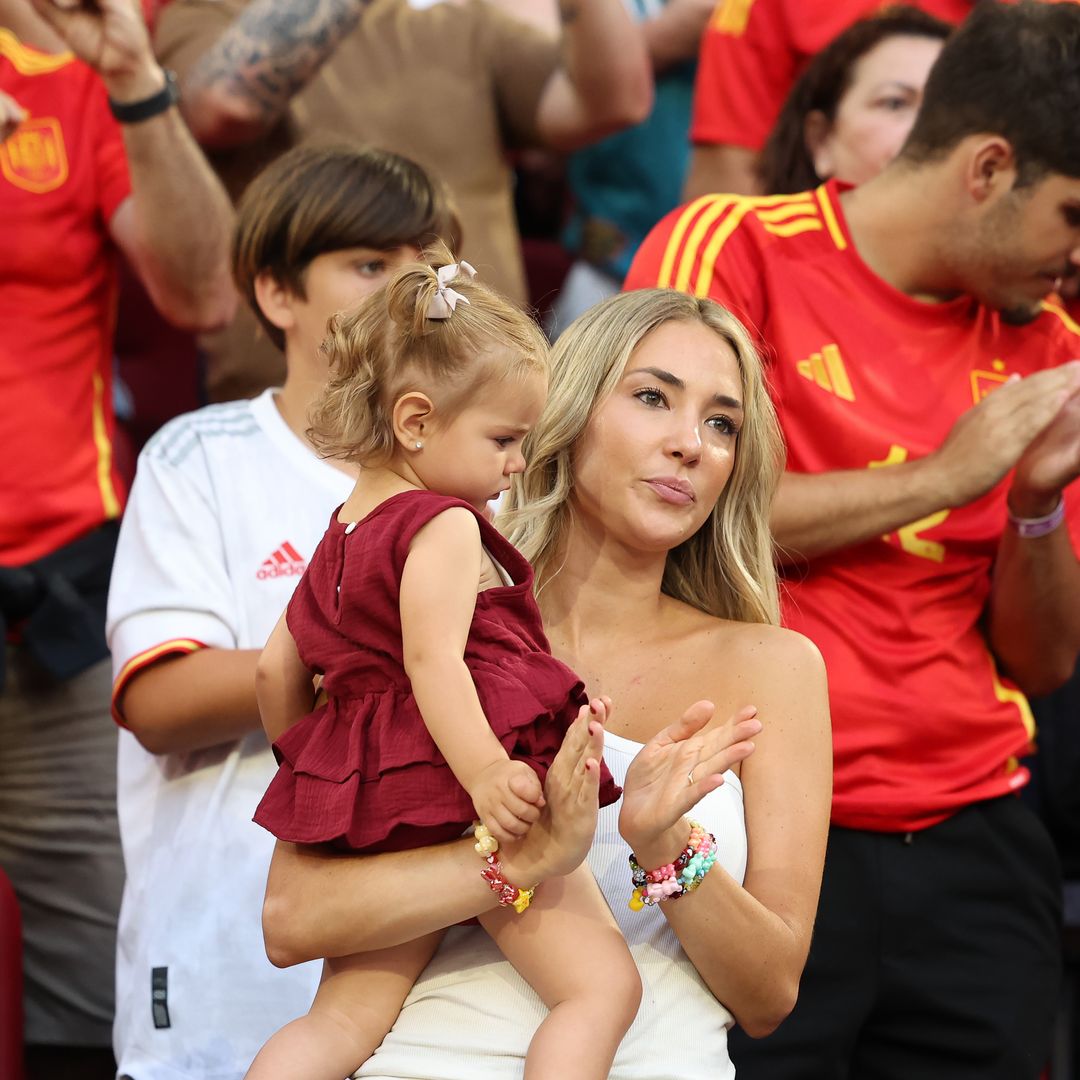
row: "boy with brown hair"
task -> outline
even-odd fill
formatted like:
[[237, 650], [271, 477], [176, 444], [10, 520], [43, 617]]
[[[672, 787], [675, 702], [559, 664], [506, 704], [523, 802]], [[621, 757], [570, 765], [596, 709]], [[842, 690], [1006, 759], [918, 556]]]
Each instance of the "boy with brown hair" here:
[[342, 501], [354, 483], [348, 469], [321, 460], [306, 439], [307, 410], [326, 378], [326, 362], [319, 349], [328, 317], [376, 289], [397, 265], [415, 259], [423, 245], [437, 238], [456, 241], [457, 218], [443, 189], [411, 161], [383, 151], [341, 145], [299, 148], [277, 161], [254, 181], [241, 201], [232, 262], [236, 283], [286, 354], [285, 386], [252, 400], [212, 406], [173, 420], [144, 448], [121, 533], [109, 597], [109, 636], [114, 658], [114, 713], [121, 726], [118, 808], [128, 878], [119, 928], [115, 1049], [121, 1075], [137, 1080], [239, 1080], [262, 1043], [279, 1026], [307, 1010], [319, 977], [313, 966], [277, 972], [264, 956], [259, 913], [273, 839], [249, 820], [276, 766], [259, 721], [254, 686], [255, 665], [262, 645], [283, 610], [334, 505]]

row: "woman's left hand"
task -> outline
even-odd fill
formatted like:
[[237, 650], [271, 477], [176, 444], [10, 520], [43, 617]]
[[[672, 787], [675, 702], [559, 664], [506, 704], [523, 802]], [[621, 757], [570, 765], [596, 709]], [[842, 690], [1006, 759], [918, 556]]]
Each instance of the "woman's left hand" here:
[[735, 713], [727, 722], [703, 732], [715, 713], [715, 706], [706, 700], [693, 704], [677, 722], [663, 729], [641, 749], [627, 771], [619, 819], [620, 832], [635, 854], [640, 864], [649, 868], [670, 862], [684, 849], [689, 830], [683, 818], [701, 798], [724, 783], [722, 773], [751, 755], [755, 745], [749, 741], [763, 727], [756, 717], [756, 707], [748, 706]]

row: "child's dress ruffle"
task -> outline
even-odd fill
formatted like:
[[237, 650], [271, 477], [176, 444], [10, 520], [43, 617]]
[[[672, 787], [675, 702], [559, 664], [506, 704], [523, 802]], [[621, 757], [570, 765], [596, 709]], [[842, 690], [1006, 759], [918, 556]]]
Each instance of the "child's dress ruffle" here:
[[[460, 837], [473, 821], [473, 807], [430, 736], [417, 707], [402, 663], [398, 586], [411, 538], [425, 524], [448, 507], [468, 504], [426, 492], [407, 492], [387, 500], [349, 534], [335, 516], [289, 606], [288, 622], [303, 660], [313, 670], [324, 672], [328, 701], [286, 732], [273, 746], [280, 766], [256, 812], [255, 820], [283, 840], [300, 843], [329, 843], [353, 851], [401, 850]], [[542, 782], [567, 730], [588, 698], [578, 676], [550, 654], [532, 591], [532, 572], [527, 561], [478, 514], [484, 546], [515, 583], [480, 592], [464, 656], [489, 724], [509, 756], [531, 765]], [[600, 805], [615, 802], [620, 792], [605, 766], [601, 770]]]

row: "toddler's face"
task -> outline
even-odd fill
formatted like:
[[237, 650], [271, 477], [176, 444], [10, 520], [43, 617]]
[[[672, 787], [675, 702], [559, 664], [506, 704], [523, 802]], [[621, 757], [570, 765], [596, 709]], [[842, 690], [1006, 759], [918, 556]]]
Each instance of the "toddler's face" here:
[[522, 441], [539, 417], [547, 396], [547, 379], [542, 373], [532, 373], [523, 379], [513, 377], [479, 388], [474, 399], [445, 424], [437, 424], [425, 439], [423, 453], [415, 462], [416, 471], [428, 489], [466, 501], [481, 511], [509, 487], [511, 477], [526, 468], [521, 449]]

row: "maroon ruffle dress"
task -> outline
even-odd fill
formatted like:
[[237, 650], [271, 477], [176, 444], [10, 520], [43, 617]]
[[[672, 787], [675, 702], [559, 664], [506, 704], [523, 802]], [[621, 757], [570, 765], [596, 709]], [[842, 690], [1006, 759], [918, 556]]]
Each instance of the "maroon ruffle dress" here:
[[[350, 530], [334, 516], [288, 606], [287, 621], [305, 666], [321, 674], [328, 701], [286, 731], [273, 747], [280, 766], [253, 818], [281, 840], [300, 843], [328, 842], [350, 851], [372, 852], [409, 849], [460, 837], [475, 819], [472, 804], [436, 746], [418, 710], [403, 663], [399, 603], [400, 580], [412, 538], [422, 526], [447, 508], [469, 504], [427, 491], [405, 491], [386, 500]], [[464, 655], [490, 726], [509, 755], [534, 767], [542, 783], [567, 730], [587, 697], [579, 677], [551, 655], [533, 593], [531, 564], [477, 512], [483, 546], [515, 583], [479, 592]], [[614, 803], [620, 792], [605, 765], [601, 769], [600, 805]]]

